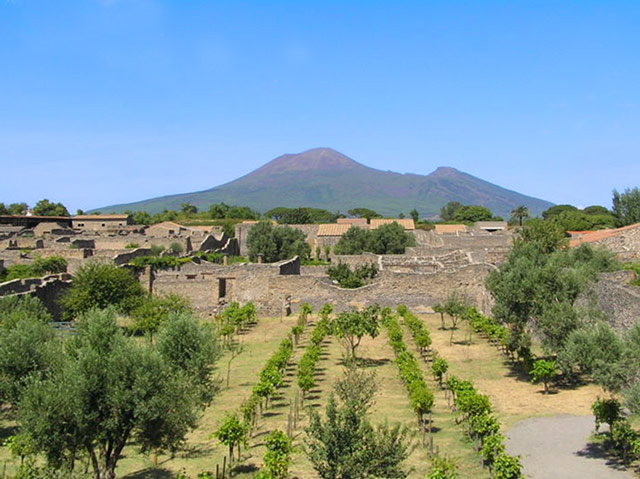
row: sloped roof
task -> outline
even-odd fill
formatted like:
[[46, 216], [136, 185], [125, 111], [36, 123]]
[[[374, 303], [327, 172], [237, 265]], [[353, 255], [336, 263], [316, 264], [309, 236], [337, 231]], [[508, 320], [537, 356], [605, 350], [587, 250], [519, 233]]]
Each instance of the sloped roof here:
[[399, 219], [390, 219], [386, 218], [384, 219], [372, 219], [370, 225], [370, 229], [376, 229], [385, 224], [390, 224], [394, 222], [398, 223], [401, 226], [406, 230], [415, 230], [415, 225], [413, 219], [409, 218]]
[[584, 243], [590, 243], [616, 236], [626, 231], [637, 228], [640, 228], [640, 223], [635, 224], [615, 229], [607, 229], [594, 231], [574, 239], [571, 239], [569, 243], [570, 247], [574, 247]]
[[90, 220], [125, 220], [130, 217], [130, 215], [122, 214], [102, 214], [100, 215], [76, 215], [71, 217], [72, 220], [85, 220], [83, 221]]
[[352, 226], [351, 224], [319, 224], [318, 229], [317, 236], [341, 236], [347, 232]]
[[368, 224], [366, 218], [338, 218], [337, 221], [338, 224], [347, 224], [360, 226], [364, 226]]
[[435, 230], [436, 234], [454, 234], [460, 232], [467, 232], [467, 227], [463, 224], [435, 224]]
[[185, 229], [187, 228], [183, 226], [174, 222], [168, 221], [164, 221], [166, 222], [157, 223], [150, 226], [146, 229], [154, 228], [165, 229]]

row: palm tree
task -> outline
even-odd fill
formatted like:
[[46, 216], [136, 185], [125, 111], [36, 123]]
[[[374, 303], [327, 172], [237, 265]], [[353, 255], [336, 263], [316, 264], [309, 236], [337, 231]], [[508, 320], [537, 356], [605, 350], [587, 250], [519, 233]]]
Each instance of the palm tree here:
[[531, 217], [530, 216], [529, 211], [527, 207], [526, 207], [522, 205], [517, 207], [511, 212], [511, 218], [514, 219], [518, 220], [519, 226], [522, 226], [523, 219]]

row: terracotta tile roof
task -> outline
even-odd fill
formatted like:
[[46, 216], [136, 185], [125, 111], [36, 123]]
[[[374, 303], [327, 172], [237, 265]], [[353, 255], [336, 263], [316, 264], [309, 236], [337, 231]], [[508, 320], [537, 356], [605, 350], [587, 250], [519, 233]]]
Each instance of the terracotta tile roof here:
[[574, 239], [571, 239], [569, 244], [571, 248], [572, 247], [578, 246], [583, 243], [590, 243], [605, 239], [611, 237], [615, 236], [631, 229], [640, 228], [640, 223], [635, 223], [637, 224], [630, 225], [616, 229], [610, 229], [600, 230], [594, 231]]
[[370, 225], [370, 229], [376, 229], [381, 226], [385, 224], [390, 224], [396, 222], [406, 230], [415, 230], [415, 225], [413, 219], [409, 218], [401, 219], [390, 219], [384, 218], [386, 219], [372, 219]]
[[363, 226], [368, 224], [366, 218], [338, 218], [337, 221], [338, 224], [348, 224], [352, 225]]
[[319, 224], [318, 229], [317, 236], [341, 236], [347, 232], [353, 225], [347, 224]]
[[455, 234], [459, 232], [467, 232], [467, 227], [463, 224], [435, 224], [435, 230], [436, 234]]
[[175, 229], [181, 229], [187, 228], [183, 226], [174, 222], [168, 221], [164, 221], [166, 222], [162, 222], [151, 225], [149, 228], [156, 228]]
[[100, 215], [80, 215], [72, 216], [71, 219], [75, 221], [76, 220], [81, 220], [85, 221], [90, 220], [125, 220], [130, 217], [130, 215], [122, 214], [121, 215], [115, 214], [102, 214]]

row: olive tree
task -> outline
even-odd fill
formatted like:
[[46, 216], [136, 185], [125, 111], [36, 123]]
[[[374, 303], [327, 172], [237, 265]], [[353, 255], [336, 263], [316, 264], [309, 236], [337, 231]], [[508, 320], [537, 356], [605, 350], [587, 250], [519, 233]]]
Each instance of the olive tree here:
[[188, 353], [177, 351], [169, 355], [147, 344], [141, 344], [123, 335], [116, 323], [114, 310], [93, 310], [82, 317], [78, 323], [76, 334], [67, 341], [60, 357], [60, 365], [47, 377], [33, 380], [23, 394], [18, 413], [18, 420], [21, 432], [32, 441], [35, 450], [44, 455], [49, 466], [73, 472], [76, 460], [81, 455], [88, 456], [95, 479], [114, 479], [116, 467], [126, 445], [130, 442], [137, 444], [142, 452], [175, 451], [184, 440], [188, 431], [194, 427], [203, 401], [198, 378], [194, 379], [197, 361]]

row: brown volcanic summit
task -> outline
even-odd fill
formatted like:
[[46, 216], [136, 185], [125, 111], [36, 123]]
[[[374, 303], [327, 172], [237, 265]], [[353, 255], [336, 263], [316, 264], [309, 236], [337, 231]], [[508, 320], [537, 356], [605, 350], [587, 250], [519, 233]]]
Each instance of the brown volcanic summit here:
[[233, 181], [205, 191], [161, 197], [133, 203], [100, 208], [101, 211], [145, 210], [153, 213], [168, 209], [180, 209], [181, 203], [189, 202], [201, 209], [207, 209], [210, 204], [222, 202], [229, 204], [246, 205], [263, 212], [277, 206], [297, 207], [308, 206], [343, 212], [355, 207], [367, 207], [386, 215], [406, 214], [415, 207], [422, 216], [436, 216], [447, 201], [458, 201], [464, 204], [473, 204], [487, 206], [497, 215], [508, 216], [515, 207], [525, 205], [534, 216], [548, 208], [552, 203], [520, 194], [503, 188], [450, 167], [440, 167], [429, 175], [405, 174], [378, 170], [365, 166], [330, 148], [316, 148], [297, 154], [286, 154], [276, 158], [250, 173]]

